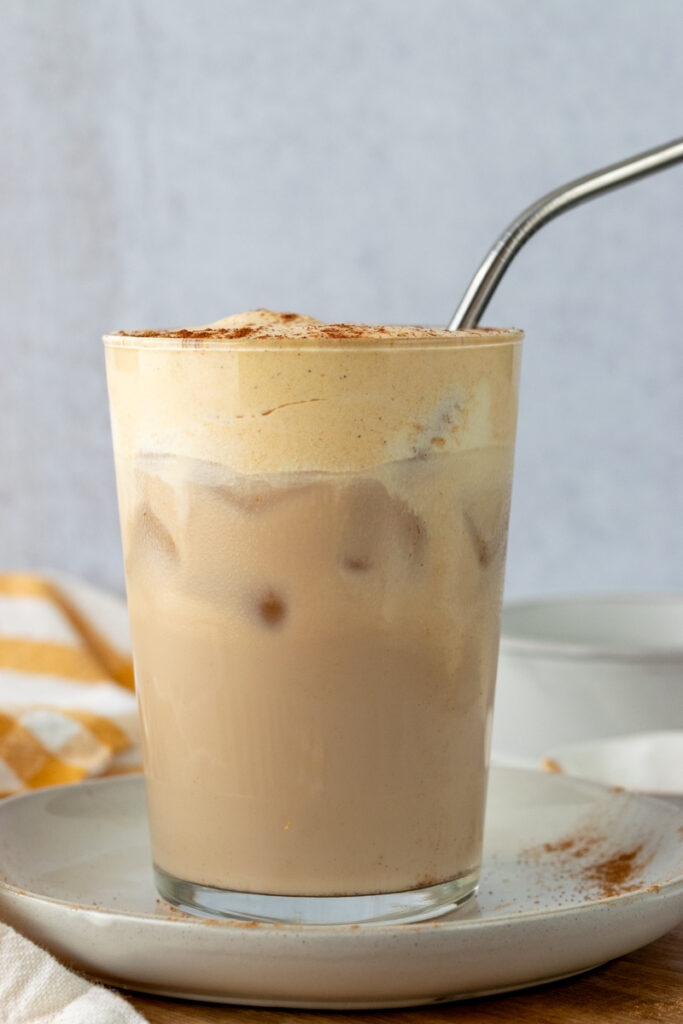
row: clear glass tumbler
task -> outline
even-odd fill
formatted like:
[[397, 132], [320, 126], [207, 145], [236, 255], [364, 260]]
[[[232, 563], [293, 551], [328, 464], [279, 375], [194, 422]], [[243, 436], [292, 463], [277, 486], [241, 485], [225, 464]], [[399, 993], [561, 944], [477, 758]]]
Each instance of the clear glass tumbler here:
[[234, 918], [310, 923], [413, 921], [447, 912], [475, 892], [479, 874], [516, 420], [521, 332], [503, 329], [384, 339], [375, 331], [358, 338], [211, 339], [203, 337], [107, 335], [105, 343], [118, 490], [156, 882], [161, 895], [184, 910]]

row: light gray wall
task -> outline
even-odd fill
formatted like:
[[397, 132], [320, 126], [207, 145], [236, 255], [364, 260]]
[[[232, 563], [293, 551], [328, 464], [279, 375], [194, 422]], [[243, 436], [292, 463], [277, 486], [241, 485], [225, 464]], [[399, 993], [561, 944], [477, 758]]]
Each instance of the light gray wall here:
[[[682, 3], [676, 0], [83, 0], [4, 0], [0, 9], [0, 326], [0, 566], [54, 566], [118, 587], [122, 575], [100, 338], [103, 329], [200, 322], [257, 305], [306, 311], [326, 318], [438, 323], [448, 317], [477, 260], [504, 224], [538, 194], [581, 172], [683, 133]], [[507, 593], [613, 588], [681, 588], [683, 373], [683, 167], [582, 208], [545, 230], [518, 259], [495, 299], [486, 322], [524, 326], [527, 332]]]

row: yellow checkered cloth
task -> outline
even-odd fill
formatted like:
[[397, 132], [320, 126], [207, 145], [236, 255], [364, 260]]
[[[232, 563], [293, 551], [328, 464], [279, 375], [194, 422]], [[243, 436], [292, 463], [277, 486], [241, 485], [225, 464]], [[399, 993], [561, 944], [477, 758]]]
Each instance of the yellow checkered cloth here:
[[138, 722], [131, 657], [116, 650], [102, 632], [94, 627], [84, 612], [59, 584], [47, 577], [16, 573], [0, 575], [0, 797], [43, 786], [75, 782], [90, 777], [141, 771]]

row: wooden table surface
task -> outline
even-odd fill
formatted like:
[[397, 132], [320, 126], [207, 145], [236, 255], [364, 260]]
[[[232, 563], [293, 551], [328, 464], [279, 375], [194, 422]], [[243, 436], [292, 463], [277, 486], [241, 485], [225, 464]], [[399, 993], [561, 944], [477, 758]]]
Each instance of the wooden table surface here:
[[151, 1024], [285, 1024], [436, 1024], [485, 1024], [489, 1022], [514, 1022], [521, 1024], [629, 1024], [636, 1021], [657, 1024], [683, 1024], [683, 928], [682, 924], [667, 935], [646, 947], [581, 976], [522, 992], [461, 1002], [401, 1010], [333, 1012], [263, 1009], [200, 1003], [126, 994], [127, 998]]

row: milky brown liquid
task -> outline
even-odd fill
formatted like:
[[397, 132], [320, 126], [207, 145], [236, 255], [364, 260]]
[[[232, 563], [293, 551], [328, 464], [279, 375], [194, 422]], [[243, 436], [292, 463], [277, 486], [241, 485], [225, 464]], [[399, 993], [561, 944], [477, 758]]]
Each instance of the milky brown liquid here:
[[[437, 884], [476, 870], [480, 861], [487, 764], [512, 467], [517, 363], [513, 344], [421, 351], [297, 347], [290, 338], [283, 349], [108, 349], [108, 361], [129, 603], [143, 732], [153, 852], [158, 867], [179, 878], [220, 888], [285, 895], [343, 895], [393, 892]], [[417, 355], [438, 365], [424, 371]]]

